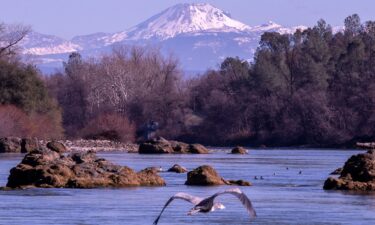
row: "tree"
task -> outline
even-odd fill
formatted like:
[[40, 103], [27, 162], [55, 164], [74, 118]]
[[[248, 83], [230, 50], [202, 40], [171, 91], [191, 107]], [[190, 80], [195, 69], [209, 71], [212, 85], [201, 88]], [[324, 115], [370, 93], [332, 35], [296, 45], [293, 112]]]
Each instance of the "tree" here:
[[363, 30], [363, 26], [362, 26], [360, 18], [358, 14], [354, 14], [352, 15], [347, 17], [344, 22], [345, 26], [345, 34], [349, 36], [355, 36], [362, 32]]
[[2, 23], [0, 23], [0, 58], [7, 56], [10, 56], [15, 54], [17, 49], [17, 46], [25, 37], [31, 30], [30, 27], [19, 24], [15, 25], [9, 25]]
[[150, 120], [157, 121], [162, 128], [161, 134], [167, 137], [176, 137], [181, 127], [185, 112], [182, 87], [180, 81], [181, 74], [175, 59], [162, 56], [158, 49], [149, 49], [138, 47], [129, 48], [122, 46], [114, 47], [112, 52], [96, 59], [84, 59], [77, 53], [72, 54], [64, 65], [65, 74], [57, 74], [48, 79], [49, 86], [56, 95], [63, 110], [65, 128], [70, 136], [78, 136], [80, 130], [84, 130], [89, 123], [104, 114], [115, 114], [124, 118], [139, 128]]
[[16, 106], [29, 113], [34, 112], [40, 112], [42, 113], [47, 111], [54, 107], [51, 99], [49, 98], [46, 87], [45, 88], [43, 81], [39, 77], [38, 71], [33, 66], [29, 65], [25, 65], [21, 63], [17, 62], [0, 61], [0, 104], [4, 105], [11, 104]]
[[2, 127], [3, 131], [3, 135], [14, 135], [45, 138], [61, 138], [63, 135], [63, 130], [61, 124], [61, 112], [55, 100], [50, 97], [46, 88], [36, 69], [32, 65], [28, 65], [15, 61], [8, 61], [0, 60], [0, 103], [3, 117], [2, 122], [6, 124]]

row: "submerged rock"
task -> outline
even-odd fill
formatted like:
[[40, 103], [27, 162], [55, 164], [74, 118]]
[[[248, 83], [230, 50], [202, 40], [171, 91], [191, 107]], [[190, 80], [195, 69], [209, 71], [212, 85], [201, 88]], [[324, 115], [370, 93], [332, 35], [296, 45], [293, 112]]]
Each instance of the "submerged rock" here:
[[338, 178], [330, 177], [325, 181], [323, 188], [327, 190], [332, 190], [330, 189], [339, 190], [343, 190], [366, 191], [375, 191], [375, 150], [369, 150], [368, 152], [351, 156], [346, 162]]
[[248, 151], [244, 148], [240, 146], [238, 146], [236, 147], [231, 150], [231, 154], [248, 154]]
[[208, 149], [203, 146], [204, 145], [196, 144], [189, 144], [181, 142], [173, 141], [169, 141], [163, 138], [159, 137], [142, 143], [139, 146], [139, 151], [137, 151], [141, 154], [165, 154], [180, 153], [178, 154], [184, 153], [201, 154], [205, 154], [209, 153]]
[[246, 186], [251, 186], [252, 184], [250, 182], [242, 180], [227, 180], [226, 183], [230, 185]]
[[177, 164], [176, 164], [174, 165], [170, 168], [169, 167], [168, 172], [183, 173], [185, 173], [189, 171], [185, 168]]
[[208, 165], [204, 165], [197, 168], [192, 171], [188, 172], [187, 177], [187, 181], [184, 183], [187, 185], [205, 186], [220, 185], [233, 185], [246, 186], [250, 186], [251, 184], [252, 183], [246, 181], [240, 180], [237, 181], [233, 180], [226, 180], [219, 175], [214, 168]]
[[163, 172], [163, 171], [162, 167], [148, 167], [142, 170], [143, 171], [151, 171], [156, 173]]
[[26, 154], [21, 163], [11, 169], [8, 179], [7, 187], [14, 188], [40, 187], [43, 188], [85, 188], [108, 187], [148, 186], [158, 186], [165, 185], [165, 181], [156, 173], [152, 171], [142, 171], [137, 173], [130, 168], [113, 164], [105, 159], [97, 157], [95, 153], [91, 152], [70, 154], [66, 156], [60, 153], [47, 149], [37, 149]]

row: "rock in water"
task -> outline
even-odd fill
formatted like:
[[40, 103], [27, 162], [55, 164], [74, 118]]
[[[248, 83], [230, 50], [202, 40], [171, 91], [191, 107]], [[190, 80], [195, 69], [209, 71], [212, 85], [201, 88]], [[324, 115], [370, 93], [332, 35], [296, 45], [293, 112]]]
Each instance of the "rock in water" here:
[[187, 185], [199, 185], [206, 186], [217, 185], [221, 185], [225, 184], [225, 183], [221, 176], [219, 176], [219, 175], [214, 168], [208, 165], [203, 165], [191, 171], [187, 174], [187, 181], [184, 183]]
[[338, 168], [331, 172], [330, 175], [340, 175], [343, 169], [344, 168], [339, 167], [341, 168]]
[[51, 150], [59, 153], [63, 153], [67, 151], [66, 147], [61, 143], [57, 141], [51, 141], [46, 144], [47, 148]]
[[226, 181], [228, 185], [232, 185], [245, 186], [251, 186], [252, 184], [250, 182], [242, 180], [228, 180]]
[[0, 153], [20, 153], [21, 151], [21, 138], [15, 137], [3, 137], [5, 138], [0, 138]]
[[204, 145], [198, 144], [190, 144], [189, 147], [189, 153], [198, 154], [207, 154], [209, 153], [208, 149], [203, 146]]
[[226, 180], [219, 175], [214, 168], [208, 165], [204, 165], [197, 168], [192, 171], [188, 172], [187, 177], [187, 181], [184, 183], [187, 185], [203, 186], [222, 185], [233, 185], [246, 186], [250, 186], [251, 184], [252, 183], [246, 181], [240, 180]]
[[170, 168], [169, 167], [168, 172], [183, 173], [185, 173], [189, 171], [185, 168], [177, 164], [176, 164], [174, 165]]
[[174, 151], [170, 142], [163, 138], [157, 138], [159, 139], [154, 139], [140, 144], [139, 149], [139, 153], [142, 154], [160, 154], [173, 153]]
[[236, 147], [231, 150], [231, 154], [247, 154], [248, 152], [246, 149], [240, 146], [238, 146]]
[[66, 156], [60, 153], [47, 149], [37, 149], [26, 154], [21, 163], [11, 169], [8, 179], [7, 187], [14, 188], [40, 187], [43, 188], [85, 188], [108, 187], [148, 186], [160, 186], [165, 185], [165, 182], [158, 174], [151, 171], [137, 173], [133, 170], [125, 166], [116, 165], [102, 158], [97, 158], [94, 152], [74, 153]]
[[184, 153], [201, 154], [205, 154], [209, 153], [208, 149], [203, 146], [204, 145], [196, 144], [189, 144], [181, 142], [175, 141], [169, 141], [163, 138], [159, 137], [142, 143], [139, 146], [139, 151], [137, 151], [141, 154], [170, 154], [175, 153], [179, 154]]
[[162, 167], [148, 167], [142, 170], [143, 171], [149, 171], [149, 170], [156, 173], [163, 172], [163, 171]]
[[370, 150], [366, 153], [351, 156], [346, 162], [339, 177], [340, 178], [329, 177], [325, 182], [323, 188], [327, 190], [332, 190], [330, 189], [339, 190], [343, 190], [366, 191], [375, 191], [375, 150]]

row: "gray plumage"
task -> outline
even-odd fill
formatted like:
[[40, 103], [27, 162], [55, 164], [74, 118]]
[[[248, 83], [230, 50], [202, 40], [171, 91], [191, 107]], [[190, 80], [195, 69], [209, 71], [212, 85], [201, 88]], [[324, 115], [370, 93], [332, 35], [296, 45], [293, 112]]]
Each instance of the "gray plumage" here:
[[157, 225], [158, 222], [162, 214], [168, 205], [175, 199], [180, 199], [184, 200], [193, 204], [194, 206], [190, 211], [189, 209], [188, 215], [192, 215], [199, 212], [206, 213], [213, 211], [217, 209], [223, 209], [225, 208], [223, 204], [216, 202], [214, 202], [215, 198], [221, 195], [226, 194], [231, 194], [235, 196], [239, 199], [246, 209], [251, 218], [256, 217], [256, 213], [249, 198], [238, 188], [231, 188], [233, 189], [228, 189], [224, 191], [218, 192], [211, 196], [205, 199], [190, 195], [186, 193], [178, 193], [171, 197], [166, 203], [160, 213], [158, 217], [154, 221], [153, 225]]

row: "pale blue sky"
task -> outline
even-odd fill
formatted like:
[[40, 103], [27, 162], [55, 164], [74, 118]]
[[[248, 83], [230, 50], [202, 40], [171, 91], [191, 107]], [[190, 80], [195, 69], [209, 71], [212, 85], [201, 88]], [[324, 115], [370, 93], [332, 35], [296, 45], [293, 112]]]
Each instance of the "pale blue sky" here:
[[354, 13], [358, 13], [362, 19], [362, 21], [375, 20], [375, 0], [203, 0], [199, 1], [195, 0], [185, 0], [181, 1], [175, 0], [0, 0], [0, 21], [8, 23], [22, 23], [31, 25], [33, 29], [41, 33], [52, 34], [67, 38], [77, 35], [88, 34], [101, 31], [104, 32], [112, 32], [121, 31], [137, 24], [166, 8], [179, 3], [200, 2], [206, 2], [231, 13], [232, 17], [249, 25], [258, 25], [266, 22], [270, 20], [286, 26], [303, 25], [314, 25], [318, 19], [323, 18], [329, 23], [333, 25], [342, 25], [345, 17]]

